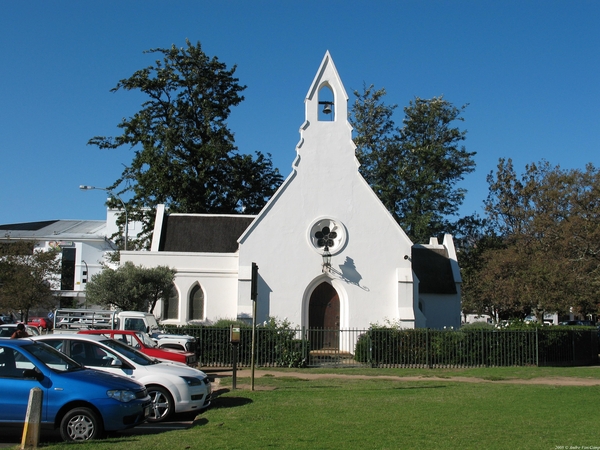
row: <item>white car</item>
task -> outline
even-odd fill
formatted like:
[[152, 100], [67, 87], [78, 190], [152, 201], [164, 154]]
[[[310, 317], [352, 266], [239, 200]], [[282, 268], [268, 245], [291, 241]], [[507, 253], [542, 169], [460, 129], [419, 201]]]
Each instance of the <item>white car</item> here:
[[68, 334], [38, 336], [32, 339], [43, 341], [66, 354], [76, 361], [88, 367], [131, 378], [145, 385], [152, 400], [153, 409], [148, 419], [149, 422], [159, 422], [165, 420], [175, 413], [200, 411], [210, 405], [212, 390], [210, 380], [204, 372], [178, 363], [167, 362], [153, 359], [134, 349], [125, 343], [99, 335]]

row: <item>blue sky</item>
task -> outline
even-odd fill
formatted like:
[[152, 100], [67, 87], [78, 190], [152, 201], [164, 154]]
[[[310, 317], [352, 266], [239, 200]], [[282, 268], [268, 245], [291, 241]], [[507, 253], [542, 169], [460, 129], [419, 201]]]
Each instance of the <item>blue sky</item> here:
[[457, 106], [468, 103], [461, 126], [467, 130], [466, 150], [475, 151], [476, 170], [460, 184], [469, 191], [461, 214], [480, 212], [487, 193], [486, 175], [496, 168], [499, 158], [512, 158], [519, 174], [526, 164], [544, 159], [563, 168], [584, 168], [589, 161], [597, 166], [600, 143], [600, 1], [415, 1], [184, 1], [3, 1], [0, 2], [1, 105], [0, 110], [0, 224], [57, 219], [105, 219], [105, 192], [78, 190], [80, 183], [102, 187], [112, 184], [133, 157], [131, 149], [102, 150], [86, 145], [91, 136], [117, 136], [120, 119], [134, 115], [144, 98], [138, 93], [108, 92], [118, 81], [153, 63], [155, 58], [143, 50], [200, 41], [205, 52], [230, 66], [235, 64], [240, 82], [248, 86], [244, 93], [246, 100], [233, 111], [229, 124], [241, 153], [268, 152], [284, 177], [290, 173], [304, 113], [304, 99], [325, 52], [329, 50], [352, 101], [352, 92], [370, 84], [387, 89], [387, 103], [398, 104], [396, 123], [401, 124], [403, 107], [414, 97], [429, 98], [441, 95]]

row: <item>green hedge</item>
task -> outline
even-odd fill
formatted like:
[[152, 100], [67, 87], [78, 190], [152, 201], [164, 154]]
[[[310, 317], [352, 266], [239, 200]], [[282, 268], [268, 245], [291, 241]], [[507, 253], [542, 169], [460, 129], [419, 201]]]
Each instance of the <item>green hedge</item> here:
[[[204, 326], [188, 325], [167, 327], [170, 333], [193, 335], [198, 341], [199, 365], [208, 366], [233, 366], [234, 351], [237, 351], [237, 364], [241, 367], [251, 365], [252, 338], [252, 327], [243, 323], [235, 323], [235, 326], [240, 328], [240, 343], [235, 348], [230, 341], [230, 327], [225, 327], [220, 324], [213, 326]], [[272, 319], [265, 324], [257, 327], [256, 334], [256, 366], [265, 366], [302, 367], [306, 365], [303, 348], [306, 343], [296, 338], [298, 331], [290, 327], [288, 323]]]
[[360, 362], [369, 364], [375, 367], [397, 366], [443, 367], [504, 366], [586, 364], [596, 363], [598, 358], [598, 337], [596, 329], [575, 329], [575, 327], [556, 327], [509, 330], [470, 329], [454, 330], [403, 329], [376, 327], [369, 330], [359, 337], [355, 350], [355, 359]]
[[[490, 366], [563, 365], [576, 365], [595, 364], [598, 359], [598, 334], [594, 327], [524, 327], [513, 329], [494, 329], [467, 327], [455, 330], [403, 329], [383, 326], [362, 330], [348, 330], [355, 336], [353, 357], [356, 363], [378, 367], [467, 367]], [[320, 340], [319, 332], [331, 334], [331, 330], [301, 330], [290, 327], [288, 323], [271, 319], [268, 323], [258, 326], [256, 332], [256, 366], [302, 367], [313, 364], [319, 364], [317, 355], [311, 355], [311, 344], [306, 338], [310, 335], [316, 343]], [[194, 335], [198, 339], [199, 351], [199, 361], [202, 366], [232, 366], [234, 348], [230, 342], [230, 327], [218, 326], [192, 326], [168, 327], [171, 333]], [[237, 362], [240, 367], [251, 365], [252, 328], [246, 324], [236, 323], [240, 327], [241, 339], [237, 351]], [[333, 354], [328, 360], [335, 360], [337, 355]]]

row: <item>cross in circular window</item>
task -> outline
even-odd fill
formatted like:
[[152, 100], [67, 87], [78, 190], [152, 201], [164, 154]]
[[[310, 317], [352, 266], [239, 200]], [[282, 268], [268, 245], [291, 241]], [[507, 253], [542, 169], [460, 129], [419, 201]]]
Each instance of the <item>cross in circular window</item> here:
[[334, 246], [334, 241], [337, 237], [337, 233], [335, 231], [331, 231], [329, 227], [325, 226], [321, 230], [316, 232], [315, 237], [317, 240], [317, 247], [325, 247], [325, 250], [328, 250], [329, 248]]

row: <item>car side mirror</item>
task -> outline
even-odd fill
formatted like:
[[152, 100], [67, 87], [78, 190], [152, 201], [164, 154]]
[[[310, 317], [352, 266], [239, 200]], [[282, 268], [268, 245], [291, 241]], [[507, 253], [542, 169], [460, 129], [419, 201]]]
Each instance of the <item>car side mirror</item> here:
[[117, 359], [112, 359], [110, 365], [113, 367], [121, 367], [123, 364], [121, 360]]
[[34, 368], [35, 369], [25, 369], [23, 372], [23, 378], [32, 379], [36, 379], [37, 381], [41, 381], [44, 379], [44, 375], [38, 370]]

